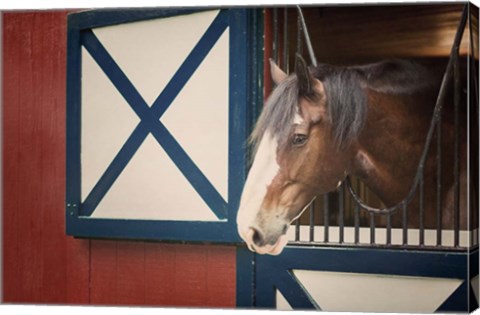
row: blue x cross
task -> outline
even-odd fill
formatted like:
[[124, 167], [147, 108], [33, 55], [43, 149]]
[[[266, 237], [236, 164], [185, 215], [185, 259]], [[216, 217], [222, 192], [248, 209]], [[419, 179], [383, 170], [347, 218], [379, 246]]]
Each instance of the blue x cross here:
[[81, 211], [82, 215], [90, 216], [146, 138], [150, 132], [170, 158], [213, 212], [220, 219], [226, 218], [227, 212], [227, 203], [166, 128], [159, 119], [166, 111], [205, 58], [228, 26], [228, 15], [226, 11], [220, 11], [207, 30], [179, 68], [150, 108], [137, 90], [91, 30], [82, 32], [81, 40], [83, 45], [140, 119], [140, 121], [134, 130], [85, 200]]

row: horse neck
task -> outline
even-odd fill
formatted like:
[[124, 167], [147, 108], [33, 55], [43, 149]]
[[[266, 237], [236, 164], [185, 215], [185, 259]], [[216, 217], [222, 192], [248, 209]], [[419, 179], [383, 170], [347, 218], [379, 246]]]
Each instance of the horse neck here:
[[433, 108], [426, 108], [425, 104], [433, 103], [430, 95], [423, 95], [397, 96], [368, 90], [368, 114], [364, 128], [358, 138], [355, 157], [352, 163], [351, 173], [361, 178], [368, 187], [381, 198], [384, 203], [389, 206], [401, 201], [408, 193], [411, 188], [422, 150], [423, 150]]

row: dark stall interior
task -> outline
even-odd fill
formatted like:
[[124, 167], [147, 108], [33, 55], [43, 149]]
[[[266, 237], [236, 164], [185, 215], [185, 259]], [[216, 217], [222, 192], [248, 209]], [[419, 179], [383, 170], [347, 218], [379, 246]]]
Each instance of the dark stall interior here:
[[[443, 72], [450, 56], [454, 39], [465, 4], [420, 4], [405, 5], [399, 4], [386, 6], [346, 6], [341, 5], [316, 7], [306, 5], [302, 10], [318, 63], [350, 66], [378, 62], [386, 59], [397, 58], [408, 59], [431, 65]], [[295, 54], [300, 52], [308, 63], [309, 58], [296, 7], [275, 7], [266, 10], [265, 21], [265, 60], [272, 58], [287, 72], [294, 72]], [[314, 204], [293, 224], [297, 226], [296, 241], [301, 239], [299, 227], [305, 225], [326, 227], [343, 225], [351, 227], [355, 225], [373, 228], [386, 226], [385, 217], [371, 215], [365, 211], [359, 211], [356, 215], [355, 203], [344, 186], [339, 191], [318, 197]], [[469, 16], [459, 50], [460, 77], [465, 91], [468, 87], [477, 86], [477, 74], [473, 73], [469, 60], [473, 56], [478, 66], [478, 11], [472, 7]], [[469, 116], [470, 130], [476, 130], [468, 137], [470, 146], [470, 164], [474, 175], [478, 173], [478, 138], [478, 106], [474, 106], [474, 101], [468, 110], [466, 105], [461, 110], [465, 113], [477, 113]], [[469, 189], [471, 198], [469, 229], [477, 228], [478, 196], [478, 176], [471, 176], [470, 186], [460, 189]], [[353, 177], [352, 185], [360, 197], [370, 205], [376, 207], [384, 207], [380, 199], [359, 180]], [[269, 76], [266, 72], [265, 77], [266, 95], [270, 88]], [[473, 100], [478, 91], [470, 87], [470, 99]], [[466, 124], [467, 115], [462, 115], [461, 124]], [[328, 242], [328, 232], [326, 230], [323, 241]], [[442, 169], [449, 170], [451, 166], [443, 165]], [[453, 81], [447, 89], [453, 91]], [[472, 76], [468, 83], [468, 70]], [[415, 224], [409, 226], [419, 228]], [[341, 214], [339, 208], [344, 209]]]

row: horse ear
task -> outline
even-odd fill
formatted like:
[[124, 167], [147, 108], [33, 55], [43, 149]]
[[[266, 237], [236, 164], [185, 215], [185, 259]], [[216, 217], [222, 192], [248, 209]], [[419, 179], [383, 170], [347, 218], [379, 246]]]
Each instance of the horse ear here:
[[313, 89], [314, 79], [310, 73], [307, 65], [305, 61], [301, 55], [297, 53], [295, 63], [295, 72], [297, 76], [298, 81], [299, 93], [301, 95], [309, 95], [313, 93]]
[[278, 85], [285, 80], [288, 76], [285, 72], [281, 70], [278, 66], [273, 60], [274, 59], [270, 59], [270, 65], [271, 75], [272, 79], [276, 85]]

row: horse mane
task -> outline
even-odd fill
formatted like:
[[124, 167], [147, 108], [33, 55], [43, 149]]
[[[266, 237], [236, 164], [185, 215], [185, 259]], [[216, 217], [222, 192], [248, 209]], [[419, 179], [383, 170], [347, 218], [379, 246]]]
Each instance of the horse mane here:
[[[441, 78], [439, 74], [443, 74], [445, 65], [426, 65], [416, 62], [400, 59], [392, 59], [364, 66], [355, 67], [362, 73], [368, 85], [368, 88], [377, 92], [389, 94], [412, 94], [427, 89], [438, 88]], [[439, 69], [440, 73], [436, 73]]]
[[285, 139], [288, 135], [291, 129], [291, 124], [295, 116], [298, 100], [298, 81], [296, 75], [292, 75], [283, 81], [274, 89], [264, 105], [264, 107], [252, 133], [249, 140], [254, 146], [254, 152], [256, 152], [259, 144], [266, 131], [268, 130], [271, 137], [275, 136], [279, 139]]
[[355, 68], [347, 67], [340, 67], [322, 64], [313, 69], [313, 75], [323, 83], [327, 101], [327, 112], [333, 131], [335, 141], [338, 147], [342, 147], [351, 142], [361, 131], [365, 122], [367, 110], [367, 96], [364, 90], [365, 82], [363, 74]]
[[[312, 75], [323, 83], [326, 95], [328, 117], [333, 129], [333, 134], [337, 145], [340, 149], [357, 137], [364, 125], [367, 113], [367, 97], [366, 88], [382, 93], [393, 94], [412, 94], [432, 84], [428, 69], [416, 63], [404, 60], [395, 59], [362, 66], [344, 67], [321, 64], [311, 70]], [[254, 152], [266, 131], [280, 139], [286, 139], [291, 131], [291, 126], [296, 113], [299, 95], [297, 75], [293, 74], [277, 86], [268, 99], [253, 131], [250, 138], [250, 143], [254, 145]]]

